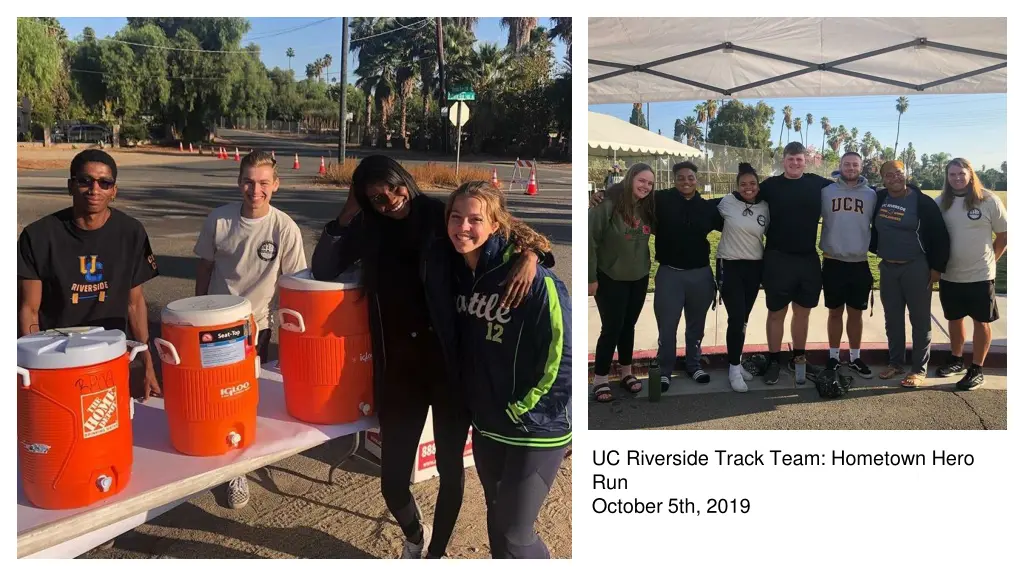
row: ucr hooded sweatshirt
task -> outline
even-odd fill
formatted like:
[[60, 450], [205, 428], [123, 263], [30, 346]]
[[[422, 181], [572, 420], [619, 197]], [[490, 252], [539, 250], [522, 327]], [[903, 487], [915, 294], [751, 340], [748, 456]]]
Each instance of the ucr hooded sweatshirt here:
[[847, 262], [866, 262], [871, 238], [871, 224], [878, 195], [868, 184], [866, 179], [862, 175], [854, 185], [841, 180], [822, 189], [821, 198], [822, 229], [820, 247], [826, 257]]

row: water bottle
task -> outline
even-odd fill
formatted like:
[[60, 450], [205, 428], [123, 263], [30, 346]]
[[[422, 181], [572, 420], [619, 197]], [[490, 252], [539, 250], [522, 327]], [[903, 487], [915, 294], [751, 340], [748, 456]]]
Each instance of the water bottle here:
[[797, 385], [801, 385], [805, 383], [806, 379], [806, 359], [804, 356], [800, 356], [794, 359], [795, 369], [795, 380]]
[[660, 399], [662, 391], [660, 381], [660, 366], [656, 360], [649, 366], [648, 373], [648, 397], [650, 402], [658, 402]]

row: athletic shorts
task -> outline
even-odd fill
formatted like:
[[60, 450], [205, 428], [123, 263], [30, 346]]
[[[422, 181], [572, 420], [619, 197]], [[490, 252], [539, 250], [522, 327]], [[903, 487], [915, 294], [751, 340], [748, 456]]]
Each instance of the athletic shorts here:
[[990, 323], [999, 319], [999, 315], [994, 286], [994, 281], [984, 281], [968, 283], [962, 283], [940, 280], [939, 285], [940, 302], [947, 320], [959, 320], [968, 316], [977, 322]]
[[833, 309], [845, 306], [862, 311], [868, 308], [869, 297], [874, 281], [867, 261], [859, 262], [847, 262], [824, 257], [822, 267], [822, 283], [826, 308]]
[[770, 311], [778, 311], [793, 303], [805, 308], [813, 308], [817, 306], [822, 288], [821, 264], [816, 254], [802, 254], [798, 255], [785, 253], [775, 250], [769, 250], [764, 253], [764, 267], [762, 283], [765, 291], [766, 305]]

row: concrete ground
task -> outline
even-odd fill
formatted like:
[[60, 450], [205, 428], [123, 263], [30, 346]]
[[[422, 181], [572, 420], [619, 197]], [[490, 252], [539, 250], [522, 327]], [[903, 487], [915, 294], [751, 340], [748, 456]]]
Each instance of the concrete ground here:
[[[328, 444], [249, 475], [252, 500], [248, 508], [236, 512], [223, 508], [223, 489], [197, 495], [191, 501], [116, 540], [112, 549], [92, 551], [87, 557], [185, 557], [189, 558], [310, 556], [339, 558], [398, 557], [401, 549], [401, 532], [386, 512], [374, 466], [358, 463], [345, 465], [343, 474], [335, 474], [335, 485], [325, 486], [332, 451], [342, 453]], [[241, 199], [236, 183], [238, 166], [235, 162], [190, 156], [188, 161], [169, 161], [175, 155], [153, 154], [154, 162], [139, 164], [140, 153], [118, 171], [119, 194], [113, 206], [140, 220], [147, 229], [162, 275], [145, 285], [151, 336], [158, 336], [160, 312], [168, 302], [193, 295], [197, 258], [191, 253], [203, 220], [214, 207]], [[307, 258], [311, 255], [324, 223], [338, 214], [348, 191], [314, 185], [312, 181], [324, 150], [298, 143], [234, 134], [241, 148], [261, 146], [274, 149], [279, 157], [300, 153], [301, 171], [290, 171], [290, 161], [281, 168], [282, 185], [271, 202], [291, 216], [302, 230]], [[571, 212], [569, 184], [571, 165], [546, 167], [539, 196], [508, 195], [511, 211], [550, 238], [556, 260], [555, 272], [571, 290]], [[67, 166], [58, 169], [18, 171], [17, 232], [36, 219], [71, 205], [66, 190]], [[555, 557], [571, 558], [571, 459], [566, 460], [537, 525]], [[458, 557], [484, 557], [488, 556], [484, 503], [474, 469], [468, 470], [466, 495], [457, 533], [449, 550]], [[430, 519], [437, 486], [436, 478], [413, 488], [426, 516]], [[511, 166], [499, 166], [499, 177], [506, 182]], [[276, 333], [271, 343], [271, 359], [276, 358]]]

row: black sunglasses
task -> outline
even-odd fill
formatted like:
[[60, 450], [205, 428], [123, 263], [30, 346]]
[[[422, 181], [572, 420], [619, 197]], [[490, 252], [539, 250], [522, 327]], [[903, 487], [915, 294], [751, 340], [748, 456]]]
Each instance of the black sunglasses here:
[[71, 179], [79, 188], [91, 189], [94, 183], [98, 183], [100, 188], [105, 191], [108, 191], [114, 187], [116, 183], [114, 180], [105, 178], [96, 179], [86, 175], [81, 175]]

